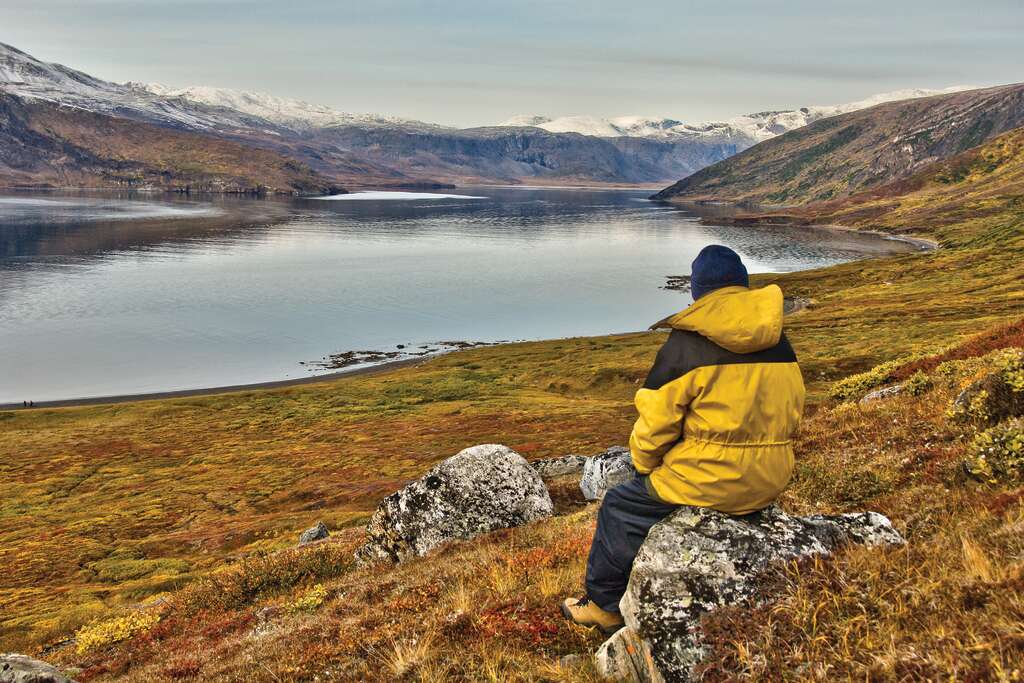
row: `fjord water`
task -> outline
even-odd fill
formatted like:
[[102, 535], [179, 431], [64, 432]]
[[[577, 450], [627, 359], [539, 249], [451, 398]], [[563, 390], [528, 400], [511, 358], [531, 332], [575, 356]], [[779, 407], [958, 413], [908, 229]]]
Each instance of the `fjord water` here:
[[490, 341], [549, 338], [639, 330], [690, 303], [689, 295], [662, 289], [666, 276], [688, 274], [690, 262], [703, 245], [717, 242], [735, 247], [753, 272], [801, 270], [912, 247], [873, 236], [813, 229], [731, 227], [702, 224], [686, 210], [645, 200], [648, 192], [501, 188], [459, 190], [473, 197], [395, 198], [383, 194], [365, 201], [29, 195], [0, 196], [0, 403], [118, 395], [273, 381], [311, 375], [303, 363], [348, 350], [386, 350], [446, 340]]

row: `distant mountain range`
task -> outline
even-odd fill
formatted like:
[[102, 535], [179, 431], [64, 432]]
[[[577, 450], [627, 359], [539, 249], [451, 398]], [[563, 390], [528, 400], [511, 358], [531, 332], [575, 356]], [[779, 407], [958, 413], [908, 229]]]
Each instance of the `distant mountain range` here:
[[697, 201], [727, 201], [790, 205], [833, 200], [908, 177], [930, 165], [975, 147], [1024, 124], [1024, 83], [880, 104], [874, 107], [826, 118], [757, 145], [684, 178], [656, 195], [658, 199]]
[[568, 116], [556, 118], [541, 116], [516, 116], [500, 124], [504, 126], [530, 126], [542, 128], [551, 132], [571, 132], [601, 137], [650, 137], [663, 139], [677, 137], [713, 139], [751, 145], [804, 126], [821, 119], [867, 108], [886, 102], [925, 97], [968, 90], [971, 86], [953, 86], [945, 89], [908, 89], [879, 94], [859, 101], [837, 105], [805, 107], [793, 110], [759, 112], [719, 121], [688, 123], [673, 119], [632, 116], [601, 118], [586, 116]]
[[0, 42], [0, 186], [122, 186], [230, 191], [327, 192], [342, 187], [426, 187], [452, 183], [655, 184], [686, 176], [760, 142], [829, 117], [895, 98], [926, 96], [934, 91], [900, 91], [845, 105], [753, 114], [720, 122], [689, 124], [674, 120], [628, 117], [614, 119], [518, 117], [498, 126], [462, 129], [394, 117], [346, 113], [329, 107], [258, 93], [205, 87], [171, 88], [157, 84], [112, 83], [61, 65], [44, 62]]

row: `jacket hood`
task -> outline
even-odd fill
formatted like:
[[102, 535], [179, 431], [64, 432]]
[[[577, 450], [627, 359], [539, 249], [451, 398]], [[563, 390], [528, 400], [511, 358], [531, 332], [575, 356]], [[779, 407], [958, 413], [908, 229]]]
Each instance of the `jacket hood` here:
[[697, 332], [722, 347], [735, 353], [752, 353], [773, 347], [780, 342], [783, 323], [783, 291], [775, 284], [758, 289], [736, 286], [721, 288], [701, 297], [686, 309], [652, 325], [650, 329], [669, 328]]

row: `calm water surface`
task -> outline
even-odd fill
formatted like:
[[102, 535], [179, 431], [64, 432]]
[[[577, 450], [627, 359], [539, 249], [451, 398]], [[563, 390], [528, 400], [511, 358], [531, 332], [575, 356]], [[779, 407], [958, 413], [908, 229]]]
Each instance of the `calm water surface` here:
[[690, 303], [689, 295], [660, 289], [668, 275], [688, 274], [690, 261], [707, 243], [725, 243], [740, 252], [752, 272], [805, 269], [910, 248], [894, 241], [842, 232], [789, 228], [758, 229], [703, 225], [688, 211], [644, 200], [648, 192], [469, 188], [458, 192], [482, 198], [368, 199], [359, 201], [207, 199], [33, 195], [0, 195], [0, 403], [150, 392], [298, 378], [312, 373], [301, 362], [348, 350], [386, 350], [447, 340], [488, 341], [548, 338], [639, 330]]

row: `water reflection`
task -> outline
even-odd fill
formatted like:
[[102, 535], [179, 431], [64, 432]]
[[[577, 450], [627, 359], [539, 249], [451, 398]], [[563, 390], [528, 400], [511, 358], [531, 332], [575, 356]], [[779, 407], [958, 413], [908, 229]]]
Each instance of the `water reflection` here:
[[754, 272], [814, 267], [909, 247], [868, 235], [788, 227], [757, 228], [702, 224], [690, 210], [647, 202], [645, 192], [460, 188], [460, 193], [488, 196], [487, 200], [371, 201], [327, 202], [306, 199], [170, 198], [46, 196], [47, 203], [26, 202], [20, 196], [0, 198], [0, 402], [130, 393], [275, 380], [307, 374], [300, 362], [347, 350], [386, 349], [452, 339], [484, 341], [594, 334], [640, 329], [689, 302], [685, 295], [660, 289], [668, 275], [687, 274], [689, 263], [703, 245], [717, 241], [737, 248]]

